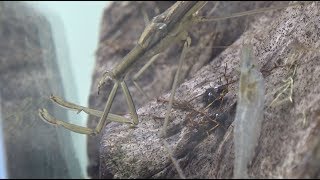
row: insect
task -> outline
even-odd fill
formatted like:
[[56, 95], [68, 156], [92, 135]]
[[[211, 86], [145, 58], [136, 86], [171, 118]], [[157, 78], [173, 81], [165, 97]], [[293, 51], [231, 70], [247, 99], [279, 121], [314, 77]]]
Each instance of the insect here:
[[222, 100], [224, 96], [227, 92], [228, 90], [226, 86], [227, 85], [221, 85], [216, 87], [210, 88], [208, 88], [205, 92], [203, 96], [203, 102], [204, 102], [206, 106], [211, 106], [212, 108], [216, 108], [220, 106], [222, 102]]
[[205, 105], [204, 110], [208, 109], [209, 108], [214, 109], [213, 113], [214, 114], [210, 116], [210, 119], [214, 119], [216, 126], [215, 126], [208, 131], [209, 132], [215, 129], [216, 127], [221, 126], [224, 128], [226, 127], [226, 122], [225, 122], [228, 118], [228, 108], [225, 110], [222, 108], [225, 101], [225, 96], [228, 92], [228, 82], [227, 84], [221, 85], [211, 88], [206, 89], [205, 93], [203, 94], [203, 98], [202, 100]]
[[[150, 66], [154, 59], [153, 57], [165, 50], [171, 44], [178, 41], [183, 41], [184, 45], [179, 62], [179, 67], [175, 76], [165, 119], [162, 134], [165, 134], [170, 112], [172, 106], [180, 70], [183, 62], [186, 50], [190, 45], [191, 41], [186, 30], [192, 25], [201, 22], [220, 20], [259, 13], [269, 10], [279, 9], [288, 7], [288, 5], [274, 8], [262, 8], [257, 10], [249, 11], [245, 13], [237, 13], [226, 17], [210, 18], [199, 16], [198, 11], [207, 3], [204, 1], [200, 1], [186, 2], [178, 1], [163, 13], [153, 18], [152, 20], [142, 33], [135, 47], [124, 57], [120, 63], [111, 70], [106, 72], [99, 83], [98, 89], [99, 88], [108, 81], [113, 81], [114, 83], [113, 87], [108, 97], [104, 110], [100, 111], [77, 105], [66, 101], [56, 96], [51, 95], [50, 99], [55, 103], [63, 107], [80, 112], [83, 111], [91, 115], [101, 117], [95, 129], [80, 126], [59, 120], [51, 116], [46, 109], [39, 109], [38, 114], [44, 121], [54, 125], [58, 125], [77, 133], [92, 135], [96, 135], [100, 133], [102, 129], [107, 123], [116, 122], [126, 123], [133, 127], [139, 123], [138, 117], [134, 103], [126, 83], [124, 80], [128, 72], [136, 63], [142, 59], [150, 59], [134, 77], [133, 81], [146, 69]], [[120, 86], [125, 96], [130, 113], [131, 119], [109, 113], [115, 96], [119, 88]], [[209, 96], [214, 96], [213, 92]], [[139, 90], [140, 87], [135, 84]], [[218, 94], [224, 93], [219, 91]], [[296, 4], [289, 5], [290, 6], [297, 5]]]
[[[138, 124], [138, 116], [131, 95], [125, 82], [124, 78], [128, 71], [136, 62], [142, 58], [150, 59], [162, 51], [173, 41], [177, 41], [181, 39], [185, 41], [185, 47], [187, 47], [190, 41], [186, 33], [183, 29], [191, 24], [193, 18], [198, 17], [193, 15], [207, 2], [177, 2], [165, 12], [155, 17], [145, 29], [141, 35], [136, 46], [123, 58], [122, 62], [110, 71], [107, 71], [100, 82], [98, 88], [108, 80], [113, 80], [114, 84], [102, 114], [98, 124], [96, 128], [94, 129], [83, 127], [61, 121], [49, 115], [49, 113], [44, 109], [39, 109], [39, 114], [42, 119], [49, 123], [63, 126], [65, 128], [78, 133], [93, 135], [97, 135], [106, 124], [108, 123], [107, 118], [112, 121], [128, 123], [134, 126]], [[114, 98], [119, 86], [121, 87], [126, 99], [132, 120], [119, 116], [108, 115]], [[80, 111], [84, 111], [90, 114], [95, 110], [86, 109], [77, 105], [62, 100], [62, 99], [55, 96], [51, 96], [51, 100], [64, 107]]]

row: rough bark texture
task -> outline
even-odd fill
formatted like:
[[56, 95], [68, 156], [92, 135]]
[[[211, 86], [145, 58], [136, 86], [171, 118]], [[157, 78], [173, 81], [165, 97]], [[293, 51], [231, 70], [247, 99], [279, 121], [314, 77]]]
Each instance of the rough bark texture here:
[[[112, 86], [107, 84], [100, 95], [97, 94], [97, 85], [102, 75], [106, 70], [110, 69], [117, 63], [133, 48], [137, 41], [145, 26], [144, 13], [148, 15], [149, 19], [162, 12], [175, 2], [124, 2], [120, 3], [116, 2], [106, 9], [104, 13], [101, 25], [100, 41], [97, 53], [97, 59], [89, 101], [89, 106], [93, 108], [102, 110], [104, 106]], [[251, 21], [251, 17], [212, 23], [204, 23], [189, 30], [193, 43], [191, 50], [194, 54], [187, 59], [184, 68], [184, 77], [190, 77], [199, 69], [215, 57], [223, 49], [213, 49], [214, 45], [225, 46], [230, 44], [241, 35], [245, 28], [246, 23]], [[149, 96], [153, 98], [158, 96], [171, 88], [172, 81], [178, 62], [181, 50], [181, 44], [173, 44], [172, 47], [165, 51], [158, 59], [140, 78], [138, 82]], [[228, 3], [220, 3], [219, 7], [216, 11], [212, 11], [214, 4], [210, 2], [202, 11], [203, 15], [211, 15], [221, 16], [235, 12], [239, 12], [270, 5], [270, 2], [242, 3], [238, 2]], [[97, 178], [99, 173], [99, 147], [101, 136], [88, 138], [88, 149], [89, 161], [88, 174], [92, 177]], [[119, 114], [126, 114], [128, 111], [124, 99], [120, 91], [115, 99], [111, 112]], [[148, 99], [140, 94], [129, 80], [129, 88], [132, 93], [137, 108], [141, 107], [144, 103], [148, 102]], [[90, 116], [88, 122], [88, 127], [95, 127], [99, 118]], [[132, 71], [137, 72], [141, 64]]]
[[[195, 25], [189, 31], [192, 38], [192, 48], [187, 52], [185, 69], [187, 81], [180, 85], [174, 98], [180, 103], [173, 107], [167, 139], [187, 178], [232, 178], [234, 153], [233, 144], [233, 127], [229, 126], [234, 118], [236, 99], [240, 47], [245, 42], [251, 42], [254, 46], [254, 51], [266, 81], [266, 105], [261, 134], [256, 152], [256, 156], [249, 168], [249, 176], [258, 178], [319, 177], [319, 150], [320, 142], [316, 138], [319, 134], [317, 130], [320, 125], [318, 82], [319, 78], [318, 63], [319, 55], [316, 50], [319, 46], [319, 3], [310, 3], [303, 6], [287, 8], [287, 10], [275, 11], [253, 16], [223, 21], [216, 23], [212, 22]], [[169, 178], [178, 177], [159, 136], [166, 110], [166, 102], [153, 100], [138, 110], [140, 124], [134, 129], [129, 129], [127, 125], [112, 123], [107, 126], [103, 134], [100, 146], [100, 177], [129, 178]], [[92, 93], [90, 97], [90, 104], [92, 108], [103, 109], [110, 88], [110, 84], [106, 86], [103, 96], [97, 96], [97, 84], [104, 71], [113, 67], [135, 44], [144, 26], [142, 14], [137, 15], [139, 7], [147, 10], [152, 2], [138, 4], [134, 3], [115, 3], [106, 11], [102, 25], [101, 37], [105, 40], [101, 42], [97, 55], [97, 64], [93, 78]], [[140, 83], [151, 97], [155, 98], [170, 88], [170, 79], [174, 73], [181, 49], [181, 45], [173, 45], [156, 62], [154, 66], [141, 77]], [[229, 82], [234, 82], [228, 86], [229, 91], [221, 108], [210, 109], [203, 114], [195, 112], [194, 109], [203, 110], [203, 98], [199, 96], [189, 103], [186, 102], [205, 92], [207, 88], [226, 83], [226, 76]], [[274, 98], [276, 91], [290, 74], [296, 66], [296, 75], [292, 77], [294, 81], [293, 88], [293, 103], [288, 102], [274, 108], [268, 106]], [[270, 3], [251, 3], [227, 2], [219, 5], [216, 13], [210, 14], [220, 16], [265, 6], [270, 6]], [[91, 175], [97, 177], [97, 169], [99, 165], [97, 158], [98, 139], [89, 139], [88, 147], [91, 163]], [[121, 95], [113, 104], [112, 112], [126, 112], [126, 107]], [[137, 108], [147, 102], [131, 84], [130, 89], [133, 95]], [[228, 45], [238, 38], [235, 43], [216, 57], [220, 51], [213, 50], [214, 46]], [[200, 13], [207, 16], [214, 5], [210, 1]], [[218, 114], [216, 120], [220, 122], [220, 126], [212, 131], [214, 115]], [[248, 30], [238, 39], [246, 26]], [[168, 99], [169, 93], [159, 98]], [[295, 60], [291, 68], [286, 66]], [[203, 65], [210, 64], [199, 70]], [[272, 3], [276, 6], [282, 3]], [[131, 20], [138, 16], [140, 19]], [[94, 124], [91, 118], [89, 123]]]
[[[50, 26], [46, 18], [26, 4], [22, 2], [0, 2], [0, 84], [1, 108], [2, 112], [5, 141], [8, 172], [8, 178], [61, 178], [82, 177], [79, 172], [80, 168], [71, 143], [70, 132], [49, 125], [42, 121], [38, 116], [38, 108], [46, 108], [56, 117], [62, 119], [67, 119], [67, 115], [65, 111], [50, 102], [48, 98], [52, 92], [63, 97], [63, 89], [59, 70], [56, 61], [56, 56]], [[77, 175], [71, 173], [69, 170], [71, 164], [75, 164], [78, 168]], [[66, 159], [73, 160], [67, 163]]]

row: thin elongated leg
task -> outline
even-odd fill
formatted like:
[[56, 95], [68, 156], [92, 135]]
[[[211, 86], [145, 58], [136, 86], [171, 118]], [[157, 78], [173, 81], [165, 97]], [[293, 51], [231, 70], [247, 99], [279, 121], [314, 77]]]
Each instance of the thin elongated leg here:
[[[121, 116], [109, 114], [110, 109], [114, 98], [119, 86], [119, 81], [116, 81], [114, 85], [108, 98], [108, 100], [104, 111], [101, 115], [100, 112], [102, 111], [84, 111], [90, 114], [95, 115], [97, 116], [102, 115], [101, 116], [100, 120], [96, 128], [94, 129], [89, 128], [65, 122], [58, 119], [57, 119], [49, 114], [46, 109], [39, 109], [39, 115], [45, 122], [56, 125], [59, 125], [71, 131], [82, 134], [97, 135], [105, 125], [109, 122], [113, 121], [125, 123], [131, 123], [128, 119]], [[82, 110], [84, 109], [80, 106], [65, 101], [55, 96], [52, 96], [52, 100], [63, 107], [74, 109], [80, 108]], [[108, 118], [112, 120], [107, 121]]]
[[59, 120], [55, 118], [48, 113], [46, 109], [39, 109], [39, 116], [46, 122], [51, 124], [56, 125], [62, 126], [67, 129], [77, 133], [93, 135], [95, 134], [93, 129], [76, 125]]
[[179, 164], [175, 158], [174, 159], [173, 154], [168, 143], [167, 144], [166, 140], [163, 139], [163, 142], [164, 146], [168, 153], [170, 158], [178, 173], [180, 178], [182, 179], [186, 179], [186, 177], [183, 172]]
[[97, 127], [95, 128], [95, 132], [96, 134], [100, 133], [101, 129], [106, 125], [108, 121], [107, 122], [107, 117], [111, 108], [113, 101], [119, 86], [119, 81], [116, 81], [111, 91], [109, 96], [104, 110], [102, 116], [99, 121]]
[[250, 15], [261, 13], [268, 11], [282, 9], [289, 7], [300, 5], [302, 4], [299, 2], [296, 3], [292, 3], [294, 4], [280, 6], [274, 7], [261, 8], [248, 11], [237, 13], [228, 16], [218, 17], [199, 17], [195, 20], [198, 22], [201, 22], [216, 21], [228, 19], [233, 18], [245, 16]]
[[[95, 135], [94, 130], [94, 129], [89, 128], [65, 122], [54, 117], [49, 114], [46, 109], [39, 109], [39, 116], [46, 122], [50, 124], [63, 126], [65, 128], [77, 133], [93, 135]], [[113, 114], [110, 113], [108, 116], [109, 121], [116, 122], [132, 124], [132, 122], [121, 116]], [[88, 107], [89, 111], [83, 111], [86, 112], [88, 114], [93, 115], [98, 117], [102, 117], [103, 112], [101, 111], [90, 109]]]
[[177, 87], [180, 74], [183, 62], [183, 61], [185, 58], [186, 51], [189, 46], [190, 46], [191, 40], [187, 35], [188, 34], [184, 34], [185, 40], [186, 38], [184, 45], [180, 58], [178, 68], [174, 78], [174, 80], [171, 92], [166, 114], [162, 131], [161, 132], [160, 136], [164, 137], [166, 136], [166, 132], [168, 124], [169, 118], [173, 103], [174, 99], [175, 92]]
[[[171, 92], [166, 114], [162, 131], [161, 130], [160, 135], [162, 138], [166, 137], [166, 132], [169, 120], [169, 118], [173, 103], [174, 99], [175, 92], [178, 84], [178, 80], [180, 79], [181, 68], [185, 58], [186, 52], [191, 43], [191, 39], [188, 37], [186, 31], [183, 35], [185, 40], [184, 46], [181, 54], [177, 71], [175, 75], [175, 76]], [[180, 178], [185, 179], [187, 179], [186, 178], [179, 164], [173, 156], [172, 152], [168, 144], [164, 138], [163, 141], [163, 142], [166, 149], [168, 153], [170, 158], [180, 177]]]
[[158, 54], [154, 56], [138, 71], [133, 77], [132, 80], [137, 89], [141, 92], [140, 93], [147, 97], [150, 101], [152, 99], [145, 93], [141, 87], [136, 81], [145, 71], [148, 67], [149, 69], [150, 64], [151, 66], [153, 62], [158, 58], [159, 54]]
[[129, 108], [130, 114], [133, 119], [133, 124], [136, 125], [137, 125], [139, 121], [138, 122], [138, 117], [134, 103], [132, 97], [126, 84], [123, 80], [121, 83], [121, 86], [124, 93], [127, 103]]
[[[103, 113], [102, 111], [97, 110], [82, 106], [66, 101], [61, 98], [57, 96], [51, 95], [50, 100], [64, 108], [77, 111], [77, 113], [80, 113], [82, 111], [90, 115], [96, 116], [101, 118]], [[109, 113], [107, 119], [108, 119], [113, 122], [131, 123], [132, 122], [128, 120], [124, 121], [123, 122], [123, 117], [115, 114]]]

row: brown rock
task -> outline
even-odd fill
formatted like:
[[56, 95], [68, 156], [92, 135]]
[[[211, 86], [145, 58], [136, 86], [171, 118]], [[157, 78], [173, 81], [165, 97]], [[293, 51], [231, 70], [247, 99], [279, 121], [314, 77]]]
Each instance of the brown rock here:
[[[193, 113], [192, 109], [203, 109], [202, 97], [197, 98], [191, 102], [191, 108], [182, 108], [182, 103], [204, 93], [206, 89], [226, 82], [223, 75], [227, 64], [226, 73], [228, 80], [237, 82], [239, 75], [237, 70], [239, 66], [239, 54], [242, 43], [250, 40], [254, 46], [254, 51], [266, 81], [266, 104], [264, 120], [256, 156], [249, 168], [250, 177], [264, 178], [277, 177], [283, 178], [290, 177], [300, 178], [307, 177], [318, 177], [319, 141], [315, 139], [319, 125], [317, 81], [319, 75], [316, 70], [318, 66], [317, 60], [318, 54], [314, 51], [320, 46], [317, 42], [319, 38], [318, 3], [310, 3], [303, 6], [289, 8], [285, 11], [275, 11], [253, 16], [249, 18], [228, 20], [217, 24], [212, 22], [194, 26], [189, 32], [192, 38], [192, 47], [187, 54], [186, 65], [188, 81], [180, 85], [174, 98], [180, 102], [180, 107], [173, 108], [170, 124], [168, 141], [186, 176], [200, 178], [231, 178], [233, 169], [233, 142], [232, 126], [228, 126], [233, 121], [237, 88], [237, 83], [230, 84], [229, 89], [223, 109], [227, 112], [223, 114], [219, 111], [214, 109], [207, 112], [208, 116], [213, 116], [217, 111], [223, 117], [226, 126], [210, 131], [214, 124], [209, 118], [198, 113]], [[112, 123], [106, 128], [101, 141], [100, 150], [100, 177], [131, 178], [173, 178], [178, 176], [160, 140], [158, 133], [163, 124], [163, 118], [166, 111], [166, 103], [153, 100], [138, 110], [140, 123], [136, 129], [129, 129], [127, 125]], [[104, 91], [103, 98], [96, 97], [97, 84], [104, 70], [112, 68], [134, 45], [144, 27], [142, 19], [139, 24], [140, 31], [132, 37], [138, 23], [125, 17], [119, 28], [113, 31], [109, 31], [102, 27], [102, 34], [109, 34], [104, 32], [115, 32], [111, 35], [105, 35], [103, 39], [111, 40], [114, 47], [106, 46], [102, 41], [97, 56], [97, 67], [93, 79], [92, 94], [90, 98], [90, 105], [94, 108], [103, 109], [107, 96]], [[166, 51], [164, 56], [155, 63], [154, 68], [145, 73], [140, 82], [150, 96], [155, 97], [169, 89], [171, 84], [168, 80], [172, 77], [182, 45], [176, 45]], [[277, 89], [282, 85], [282, 79], [288, 78], [293, 68], [272, 68], [276, 64], [284, 65], [291, 62], [296, 59], [297, 74], [293, 77], [294, 81], [293, 90], [293, 103], [286, 103], [274, 108], [268, 107], [274, 98]], [[230, 5], [226, 4], [221, 5], [221, 13], [231, 14], [233, 6], [238, 11], [243, 11], [250, 7], [254, 9], [268, 4], [257, 4], [249, 3], [242, 8], [242, 3]], [[137, 13], [135, 3], [128, 3], [119, 10], [120, 4], [109, 10], [115, 12], [121, 12], [118, 18], [128, 13], [127, 17], [136, 17], [131, 14]], [[247, 23], [249, 29], [241, 36], [237, 42], [218, 56], [212, 50], [213, 46], [222, 45], [229, 45], [241, 35]], [[98, 168], [96, 151], [92, 148], [96, 147], [98, 139], [90, 140], [88, 146], [90, 154], [91, 165], [95, 163]], [[138, 108], [146, 102], [134, 88], [130, 88]], [[120, 104], [124, 99], [116, 99], [112, 111], [119, 114], [127, 106]], [[207, 16], [213, 6], [209, 3], [202, 13]], [[222, 32], [220, 36], [214, 33], [215, 28]], [[118, 34], [114, 31], [121, 32], [117, 38], [111, 38]], [[198, 71], [204, 65], [211, 61], [211, 63]], [[168, 99], [169, 95], [165, 94], [162, 98]], [[158, 92], [160, 85], [164, 89]], [[109, 87], [105, 92], [111, 92]], [[162, 75], [161, 70], [166, 69]], [[222, 44], [221, 41], [230, 43]], [[199, 66], [194, 62], [200, 62]], [[242, 21], [246, 19], [248, 23]], [[222, 9], [226, 7], [231, 9]]]

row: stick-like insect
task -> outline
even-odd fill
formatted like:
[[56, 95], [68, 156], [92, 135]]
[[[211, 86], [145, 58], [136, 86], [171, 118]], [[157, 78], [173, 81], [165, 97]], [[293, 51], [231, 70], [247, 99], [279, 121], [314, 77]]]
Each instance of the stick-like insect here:
[[[78, 133], [94, 135], [98, 134], [107, 123], [107, 118], [112, 121], [127, 123], [134, 125], [138, 125], [138, 116], [131, 96], [127, 86], [124, 80], [125, 76], [134, 63], [141, 59], [148, 58], [150, 59], [164, 50], [172, 41], [176, 41], [181, 39], [186, 40], [187, 36], [184, 29], [191, 24], [195, 13], [204, 6], [206, 2], [178, 2], [163, 13], [155, 17], [145, 29], [140, 37], [137, 45], [123, 58], [122, 62], [110, 71], [106, 72], [102, 80], [99, 84], [99, 88], [106, 80], [110, 79], [115, 82], [107, 101], [106, 105], [102, 114], [94, 110], [69, 103], [55, 96], [51, 96], [51, 100], [64, 107], [80, 111], [83, 111], [89, 114], [101, 117], [96, 128], [94, 129], [83, 127], [61, 121], [49, 115], [45, 109], [39, 109], [39, 114], [42, 119], [52, 124], [60, 125], [70, 130]], [[110, 109], [119, 86], [120, 84], [123, 91], [133, 120], [132, 122], [126, 118], [119, 116], [109, 114]]]
[[[50, 99], [63, 107], [80, 112], [82, 111], [100, 118], [98, 125], [93, 129], [76, 125], [59, 120], [53, 117], [44, 109], [39, 109], [39, 116], [45, 121], [51, 124], [63, 126], [65, 128], [77, 133], [93, 135], [97, 135], [108, 122], [116, 122], [127, 123], [133, 126], [138, 125], [138, 117], [135, 106], [128, 88], [124, 80], [129, 70], [134, 64], [142, 59], [150, 59], [135, 76], [133, 80], [137, 79], [144, 70], [148, 68], [154, 60], [154, 56], [160, 53], [167, 48], [171, 44], [182, 39], [185, 43], [180, 60], [178, 69], [174, 81], [167, 109], [167, 112], [162, 133], [164, 136], [168, 122], [169, 116], [173, 101], [179, 74], [186, 50], [190, 45], [190, 38], [189, 38], [186, 30], [192, 25], [201, 22], [221, 20], [264, 12], [270, 10], [280, 9], [299, 4], [297, 3], [284, 6], [267, 8], [263, 8], [242, 13], [237, 13], [226, 17], [208, 18], [199, 16], [198, 11], [207, 3], [204, 1], [196, 1], [184, 2], [177, 2], [163, 13], [153, 18], [149, 25], [145, 28], [140, 37], [136, 46], [125, 56], [121, 62], [110, 71], [108, 71], [104, 74], [102, 79], [99, 83], [99, 89], [107, 80], [114, 80], [114, 85], [110, 93], [103, 112], [92, 109], [67, 102], [60, 98], [52, 95]], [[129, 109], [132, 121], [124, 117], [109, 113], [113, 101], [120, 84], [124, 93]], [[134, 83], [137, 87], [139, 91], [141, 88]]]

